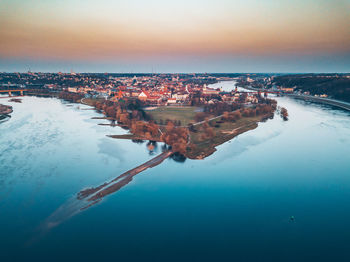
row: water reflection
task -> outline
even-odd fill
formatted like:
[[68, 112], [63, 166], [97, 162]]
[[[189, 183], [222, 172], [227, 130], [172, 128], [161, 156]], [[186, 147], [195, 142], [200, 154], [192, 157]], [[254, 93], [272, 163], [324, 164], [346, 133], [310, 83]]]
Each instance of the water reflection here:
[[176, 162], [183, 163], [185, 162], [187, 158], [183, 155], [179, 153], [174, 153], [170, 158]]
[[119, 160], [119, 162], [121, 162], [125, 161], [125, 158], [124, 158], [126, 151], [121, 147], [117, 147], [113, 144], [109, 142], [111, 141], [107, 138], [103, 138], [105, 139], [101, 139], [100, 143], [98, 145], [99, 149], [98, 153], [101, 153], [112, 157]]
[[7, 121], [12, 117], [9, 115], [0, 115], [0, 123], [2, 123]]
[[131, 141], [134, 143], [138, 144], [142, 144], [146, 141], [139, 139], [132, 139]]
[[148, 145], [146, 145], [150, 155], [154, 155], [158, 150], [158, 146], [156, 141], [151, 141], [151, 140], [146, 144]]

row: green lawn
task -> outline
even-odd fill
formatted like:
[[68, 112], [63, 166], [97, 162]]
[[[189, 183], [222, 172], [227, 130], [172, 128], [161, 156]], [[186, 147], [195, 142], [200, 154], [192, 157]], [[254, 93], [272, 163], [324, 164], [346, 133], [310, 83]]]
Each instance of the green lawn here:
[[156, 121], [159, 125], [161, 118], [165, 124], [166, 119], [173, 120], [180, 120], [182, 126], [188, 125], [190, 122], [194, 122], [194, 117], [197, 112], [196, 111], [197, 107], [178, 107], [162, 106], [164, 107], [159, 107], [153, 110], [147, 111], [147, 114], [150, 114], [155, 121]]

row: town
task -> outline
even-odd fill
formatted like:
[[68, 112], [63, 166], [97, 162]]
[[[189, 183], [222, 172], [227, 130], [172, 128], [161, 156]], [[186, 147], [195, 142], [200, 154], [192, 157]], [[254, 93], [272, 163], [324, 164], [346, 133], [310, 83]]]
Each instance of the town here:
[[[214, 90], [207, 87], [207, 85], [220, 81], [238, 79], [233, 77], [223, 76], [219, 77], [203, 74], [123, 74], [79, 74], [72, 72], [68, 74], [62, 73], [53, 74], [51, 73], [29, 73], [4, 73], [0, 74], [0, 89], [3, 91], [7, 89], [24, 89], [32, 91], [36, 90], [56, 92], [64, 91], [81, 94], [88, 98], [104, 98], [113, 101], [117, 101], [123, 97], [137, 98], [145, 102], [150, 105], [190, 105], [190, 99], [193, 94], [202, 93], [201, 101], [204, 103], [208, 102], [211, 103], [215, 102], [215, 95], [217, 99], [222, 90]], [[227, 94], [221, 98], [234, 101], [237, 97], [232, 97]]]
[[[248, 87], [252, 87], [262, 79], [266, 82], [270, 77], [257, 74], [150, 74], [78, 74], [73, 72], [69, 73], [36, 73], [28, 72], [26, 73], [0, 73], [0, 93], [9, 93], [10, 96], [18, 94], [23, 95], [24, 90], [28, 94], [34, 94], [57, 93], [62, 91], [81, 95], [87, 98], [103, 99], [116, 102], [123, 98], [132, 98], [141, 100], [144, 105], [153, 106], [192, 106], [195, 104], [214, 104], [221, 101], [230, 104], [234, 103], [238, 101], [248, 104], [255, 104], [259, 101], [255, 92], [248, 93], [243, 91], [244, 100], [241, 93], [237, 91], [237, 84], [247, 87], [246, 82], [250, 84]], [[227, 91], [220, 88], [213, 88], [207, 87], [211, 84], [230, 80], [237, 81], [235, 89]], [[289, 88], [284, 88], [283, 86], [273, 90], [273, 93], [287, 93], [293, 91]], [[265, 97], [268, 93], [264, 93]]]
[[[241, 87], [257, 89], [283, 94], [289, 94], [310, 95], [323, 98], [329, 97], [342, 100], [344, 97], [338, 98], [337, 93], [337, 88], [330, 90], [324, 87], [330, 84], [341, 87], [348, 86], [350, 79], [350, 74], [306, 74], [302, 75], [264, 74], [241, 74], [237, 73], [225, 74], [142, 74], [84, 73], [38, 73], [34, 73], [29, 71], [26, 73], [0, 73], [0, 92], [4, 92], [8, 89], [14, 90], [18, 89], [49, 91], [54, 92], [64, 91], [82, 94], [86, 97], [103, 98], [116, 101], [122, 97], [130, 97], [137, 98], [151, 105], [190, 105], [192, 96], [201, 92], [201, 102], [206, 103], [213, 103], [218, 100], [229, 102], [233, 102], [238, 99], [238, 94], [234, 95], [230, 92], [218, 89], [212, 90], [208, 85], [222, 81], [232, 80], [237, 81], [237, 85]], [[255, 98], [248, 96], [248, 101]]]

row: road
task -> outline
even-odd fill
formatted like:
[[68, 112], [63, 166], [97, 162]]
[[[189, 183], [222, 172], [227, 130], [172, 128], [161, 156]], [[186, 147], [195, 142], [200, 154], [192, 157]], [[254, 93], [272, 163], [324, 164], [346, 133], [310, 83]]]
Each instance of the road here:
[[285, 96], [298, 99], [302, 99], [303, 100], [317, 102], [325, 104], [331, 105], [342, 108], [342, 109], [349, 110], [350, 112], [350, 103], [333, 99], [317, 97], [313, 96], [303, 95], [292, 94], [288, 94]]
[[204, 120], [193, 124], [193, 126], [199, 125], [204, 123], [207, 122], [217, 119], [222, 117], [224, 115], [221, 115], [214, 117], [207, 120]]
[[[282, 95], [293, 98], [297, 99], [301, 99], [303, 100], [316, 102], [326, 104], [335, 106], [350, 111], [350, 103], [343, 101], [327, 98], [323, 98], [314, 96], [298, 94], [295, 94], [281, 93]], [[250, 90], [260, 91], [263, 92], [267, 90], [248, 87], [241, 87]]]

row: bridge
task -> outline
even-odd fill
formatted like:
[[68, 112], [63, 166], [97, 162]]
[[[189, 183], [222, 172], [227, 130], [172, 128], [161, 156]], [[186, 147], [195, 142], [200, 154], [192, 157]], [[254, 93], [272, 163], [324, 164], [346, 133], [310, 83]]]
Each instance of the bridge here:
[[[0, 90], [0, 94], [4, 93], [8, 93], [9, 97], [11, 97], [13, 93], [19, 93], [21, 97], [22, 96], [23, 96], [25, 91], [29, 91], [26, 89], [7, 89], [5, 90]], [[2, 97], [0, 97], [0, 98], [4, 98]]]
[[244, 93], [249, 95], [250, 94], [258, 94], [259, 96], [263, 93], [266, 98], [268, 94], [274, 94], [279, 95], [288, 94], [288, 92], [280, 91], [282, 90], [277, 90], [273, 91], [264, 89], [260, 89], [249, 87], [242, 87], [251, 91], [238, 91], [238, 87], [236, 85], [235, 90], [232, 91], [235, 93], [245, 94]]
[[278, 91], [272, 91], [262, 90], [258, 90], [256, 91], [235, 91], [235, 93], [266, 93], [277, 94], [281, 94], [286, 92]]
[[274, 94], [278, 96], [287, 94], [287, 93], [279, 91], [265, 91], [267, 90], [262, 91], [258, 90], [259, 91], [235, 91], [234, 93], [244, 94], [251, 95], [256, 95], [261, 96], [263, 94], [265, 98], [266, 96], [267, 98], [268, 94]]
[[261, 94], [263, 93], [266, 94], [264, 93], [269, 94], [285, 94], [285, 92], [277, 91], [235, 91], [235, 93], [240, 93], [255, 94]]

